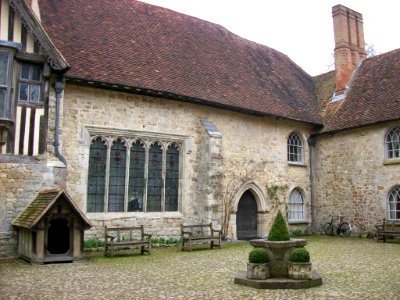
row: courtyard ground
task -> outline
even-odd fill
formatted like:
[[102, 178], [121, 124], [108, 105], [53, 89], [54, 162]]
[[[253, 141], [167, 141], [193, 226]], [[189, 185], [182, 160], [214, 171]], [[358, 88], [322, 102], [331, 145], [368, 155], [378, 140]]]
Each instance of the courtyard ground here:
[[310, 252], [314, 270], [320, 273], [323, 278], [323, 286], [302, 290], [260, 290], [233, 284], [235, 273], [246, 269], [247, 255], [251, 248], [247, 242], [224, 244], [222, 249], [206, 250], [195, 250], [191, 252], [181, 252], [178, 248], [162, 249], [155, 249], [150, 256], [144, 255], [122, 256], [111, 258], [105, 258], [100, 254], [91, 254], [83, 261], [67, 264], [31, 265], [20, 260], [5, 262], [0, 262], [0, 299], [7, 299], [219, 299], [400, 299], [400, 243], [378, 243], [374, 240], [355, 238], [346, 239], [334, 237], [315, 236], [306, 238], [309, 242], [307, 248]]

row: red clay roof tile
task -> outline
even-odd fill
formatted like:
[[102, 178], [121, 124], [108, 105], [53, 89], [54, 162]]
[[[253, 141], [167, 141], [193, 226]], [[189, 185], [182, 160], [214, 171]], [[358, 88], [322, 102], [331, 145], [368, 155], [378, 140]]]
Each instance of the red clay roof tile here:
[[195, 98], [207, 104], [243, 110], [260, 114], [272, 115], [319, 124], [321, 120], [312, 78], [285, 55], [275, 50], [244, 39], [215, 24], [159, 7], [132, 0], [98, 0], [94, 1], [76, 0], [61, 1], [55, 0], [39, 0], [43, 25], [57, 47], [66, 58], [71, 68], [66, 76], [107, 83], [142, 88]]
[[343, 129], [350, 128], [392, 120], [400, 119], [400, 48], [384, 54], [368, 58], [362, 62], [344, 100], [328, 103], [324, 115], [324, 131], [333, 131]]

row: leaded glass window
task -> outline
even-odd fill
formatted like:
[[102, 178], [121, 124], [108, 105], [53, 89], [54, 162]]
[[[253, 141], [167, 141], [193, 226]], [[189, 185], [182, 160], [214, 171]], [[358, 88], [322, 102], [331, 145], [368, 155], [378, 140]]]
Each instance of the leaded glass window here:
[[108, 206], [108, 212], [123, 212], [124, 210], [125, 181], [126, 165], [126, 148], [123, 141], [117, 139], [113, 144], [111, 148], [111, 152], [109, 164], [109, 183]]
[[21, 68], [20, 74], [19, 91], [19, 101], [34, 103], [38, 103], [42, 101], [41, 96], [41, 87], [42, 67], [36, 64], [22, 63]]
[[388, 197], [388, 219], [393, 220], [400, 220], [400, 186], [396, 186], [390, 190]]
[[0, 51], [0, 119], [4, 119], [2, 118], [9, 119], [10, 117], [10, 105], [8, 97], [9, 83], [9, 67], [10, 55], [9, 53], [4, 51]]
[[143, 144], [139, 140], [132, 145], [130, 152], [130, 170], [129, 175], [128, 208], [129, 212], [139, 211], [143, 211], [144, 197], [145, 181], [144, 183], [145, 171], [145, 149]]
[[179, 149], [176, 144], [172, 144], [167, 148], [166, 159], [166, 168], [165, 191], [165, 211], [176, 211], [178, 207], [178, 197], [179, 175]]
[[87, 212], [103, 212], [104, 210], [105, 179], [106, 172], [107, 152], [107, 148], [104, 142], [99, 138], [92, 143], [90, 150], [88, 179], [87, 207]]
[[288, 142], [288, 161], [292, 163], [296, 163], [301, 164], [304, 162], [303, 143], [300, 137], [297, 133], [294, 132], [289, 135]]
[[147, 141], [133, 137], [122, 137], [116, 138], [96, 136], [90, 148], [87, 202], [87, 212], [160, 212], [179, 211], [179, 178], [181, 155], [181, 144], [174, 142]]
[[148, 173], [147, 201], [147, 211], [161, 211], [162, 189], [163, 189], [162, 182], [162, 153], [163, 153], [161, 145], [157, 143], [151, 145], [149, 152]]
[[400, 159], [400, 128], [392, 128], [387, 134], [385, 139], [386, 151], [386, 158], [389, 159]]
[[288, 205], [289, 212], [288, 210], [288, 220], [291, 221], [304, 221], [305, 219], [305, 212], [304, 199], [302, 194], [300, 190], [296, 188], [290, 193]]

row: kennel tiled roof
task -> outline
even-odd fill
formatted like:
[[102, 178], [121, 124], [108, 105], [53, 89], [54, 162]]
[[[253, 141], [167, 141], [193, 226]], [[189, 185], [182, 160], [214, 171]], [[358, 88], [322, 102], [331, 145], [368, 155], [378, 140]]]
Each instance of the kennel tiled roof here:
[[72, 206], [81, 218], [86, 224], [89, 229], [92, 226], [90, 222], [80, 210], [72, 200], [68, 194], [62, 189], [52, 189], [50, 190], [44, 190], [37, 194], [37, 196], [33, 199], [13, 222], [12, 224], [17, 227], [21, 227], [25, 228], [30, 229], [35, 226], [60, 197], [63, 196], [66, 201]]
[[47, 0], [40, 0], [41, 19], [44, 27], [57, 47], [71, 66], [66, 77], [122, 86], [146, 89], [166, 93], [174, 100], [183, 95], [185, 101], [193, 101], [197, 103], [263, 115], [271, 115], [318, 124], [322, 122], [320, 116], [312, 78], [285, 55], [271, 48], [247, 40], [232, 33], [221, 26], [167, 9], [132, 0], [98, 0], [94, 1], [76, 0], [63, 1]]

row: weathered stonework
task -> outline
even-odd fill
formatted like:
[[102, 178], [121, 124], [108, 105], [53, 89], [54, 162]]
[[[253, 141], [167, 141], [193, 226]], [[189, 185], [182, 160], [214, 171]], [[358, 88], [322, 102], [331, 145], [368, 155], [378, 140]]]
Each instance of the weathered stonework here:
[[47, 165], [49, 161], [45, 155], [37, 157], [29, 157], [9, 155], [2, 155], [0, 163], [0, 257], [5, 256], [11, 256], [16, 255], [16, 232], [11, 223], [25, 207], [36, 195], [40, 191], [46, 189], [65, 186], [66, 180], [66, 169]]
[[317, 228], [330, 220], [329, 215], [341, 215], [353, 225], [353, 232], [363, 233], [373, 230], [375, 225], [380, 222], [386, 216], [387, 198], [389, 190], [395, 185], [399, 185], [400, 164], [385, 164], [384, 139], [386, 133], [391, 127], [399, 126], [398, 121], [368, 127], [338, 132], [334, 134], [321, 136], [317, 139], [315, 169], [316, 174], [315, 181], [315, 204], [314, 208]]
[[[64, 93], [63, 124], [69, 126], [63, 126], [60, 139], [63, 143], [62, 151], [68, 163], [68, 175], [67, 186], [69, 194], [79, 205], [82, 210], [86, 212], [86, 196], [90, 137], [86, 126], [97, 126], [123, 130], [141, 131], [145, 133], [177, 134], [190, 137], [189, 146], [185, 149], [183, 167], [180, 182], [181, 207], [177, 213], [87, 213], [88, 218], [93, 221], [94, 227], [88, 234], [92, 236], [101, 232], [98, 227], [109, 223], [144, 224], [154, 235], [178, 235], [179, 223], [207, 222], [212, 221], [220, 226], [223, 213], [223, 197], [230, 195], [226, 202], [230, 205], [229, 211], [234, 213], [237, 207], [231, 207], [233, 200], [231, 191], [238, 190], [243, 183], [249, 180], [254, 180], [262, 190], [263, 198], [259, 199], [267, 209], [259, 212], [265, 216], [260, 219], [259, 227], [270, 226], [270, 214], [280, 206], [286, 211], [286, 201], [292, 188], [299, 187], [304, 191], [307, 208], [307, 220], [310, 220], [309, 200], [308, 150], [305, 146], [305, 167], [289, 166], [287, 162], [287, 137], [294, 130], [299, 132], [305, 144], [311, 127], [301, 123], [252, 116], [186, 103], [118, 92], [101, 90], [68, 84]], [[284, 186], [288, 187], [280, 196], [280, 205], [268, 198], [265, 188], [267, 184]], [[209, 136], [200, 120], [208, 120], [217, 127], [223, 137]], [[235, 226], [228, 229], [228, 236], [234, 237]], [[250, 172], [244, 173], [243, 166], [251, 168]]]

